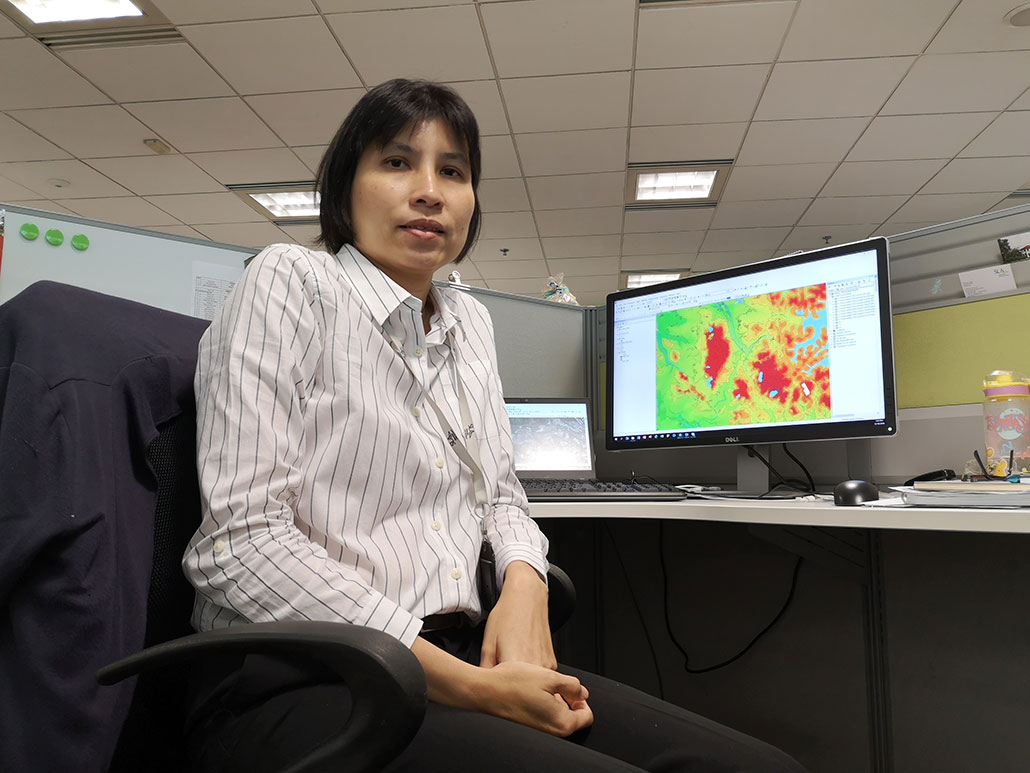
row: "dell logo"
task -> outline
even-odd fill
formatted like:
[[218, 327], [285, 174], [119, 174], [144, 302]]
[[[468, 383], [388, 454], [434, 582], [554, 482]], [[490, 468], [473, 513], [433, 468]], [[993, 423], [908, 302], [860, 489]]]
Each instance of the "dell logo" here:
[[738, 443], [739, 441], [739, 437], [735, 436], [726, 436], [723, 440], [727, 443]]

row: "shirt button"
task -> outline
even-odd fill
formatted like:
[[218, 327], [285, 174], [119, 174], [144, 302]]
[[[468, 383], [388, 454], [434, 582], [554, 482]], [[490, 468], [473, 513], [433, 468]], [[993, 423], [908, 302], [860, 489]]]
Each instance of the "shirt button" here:
[[431, 524], [431, 528], [435, 531], [439, 531], [443, 527], [442, 526], [441, 522], [437, 521], [433, 521]]
[[421, 413], [421, 409], [417, 406], [416, 406], [412, 409], [412, 413], [415, 418], [420, 417]]
[[419, 357], [421, 357], [423, 353], [423, 349], [420, 347], [416, 347], [413, 352], [414, 356]]
[[456, 568], [452, 569], [450, 575], [454, 580], [458, 580], [462, 578], [463, 574], [460, 568]]
[[433, 462], [437, 468], [443, 468], [445, 464], [443, 457], [438, 457], [433, 460]]
[[220, 554], [224, 551], [225, 547], [224, 541], [219, 539], [215, 542], [213, 546], [213, 550], [215, 554]]

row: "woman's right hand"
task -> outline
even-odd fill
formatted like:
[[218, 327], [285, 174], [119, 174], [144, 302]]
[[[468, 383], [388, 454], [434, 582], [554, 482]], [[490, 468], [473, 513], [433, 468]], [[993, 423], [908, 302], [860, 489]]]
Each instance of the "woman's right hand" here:
[[587, 703], [588, 691], [576, 677], [561, 674], [551, 669], [516, 661], [508, 661], [483, 670], [483, 689], [477, 692], [478, 710], [531, 727], [562, 738], [593, 723], [593, 714]]

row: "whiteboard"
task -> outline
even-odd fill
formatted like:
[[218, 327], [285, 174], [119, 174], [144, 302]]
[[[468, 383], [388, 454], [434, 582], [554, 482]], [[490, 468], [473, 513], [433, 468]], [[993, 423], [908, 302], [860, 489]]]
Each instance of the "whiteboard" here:
[[[39, 280], [52, 280], [136, 301], [179, 313], [210, 319], [221, 300], [242, 273], [245, 260], [257, 250], [94, 221], [82, 218], [0, 203], [4, 216], [4, 235], [0, 264], [0, 304]], [[88, 238], [88, 247], [83, 251], [72, 247], [73, 239], [78, 236]], [[21, 234], [24, 225], [34, 226], [39, 235], [31, 241]], [[60, 233], [60, 244], [52, 244], [46, 239], [48, 232]]]

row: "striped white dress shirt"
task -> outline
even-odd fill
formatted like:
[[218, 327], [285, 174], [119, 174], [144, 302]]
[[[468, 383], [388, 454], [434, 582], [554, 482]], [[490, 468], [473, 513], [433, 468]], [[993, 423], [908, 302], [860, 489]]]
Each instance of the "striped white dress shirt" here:
[[[379, 628], [411, 646], [426, 615], [462, 610], [475, 620], [482, 616], [475, 577], [483, 530], [494, 549], [499, 582], [511, 561], [524, 560], [546, 577], [546, 540], [529, 516], [525, 494], [514, 473], [510, 430], [497, 371], [492, 323], [484, 306], [467, 294], [451, 288], [431, 290], [435, 309], [427, 335], [422, 320], [422, 304], [349, 245], [336, 255], [283, 244], [268, 247], [252, 261], [200, 342], [196, 380], [198, 419], [198, 464], [204, 517], [183, 558], [183, 568], [197, 590], [192, 623], [199, 631], [245, 622], [293, 619], [344, 621]], [[477, 506], [472, 473], [453, 450], [425, 395], [431, 394], [453, 427], [460, 427], [456, 379], [461, 379], [475, 427], [488, 494], [487, 505]]]

